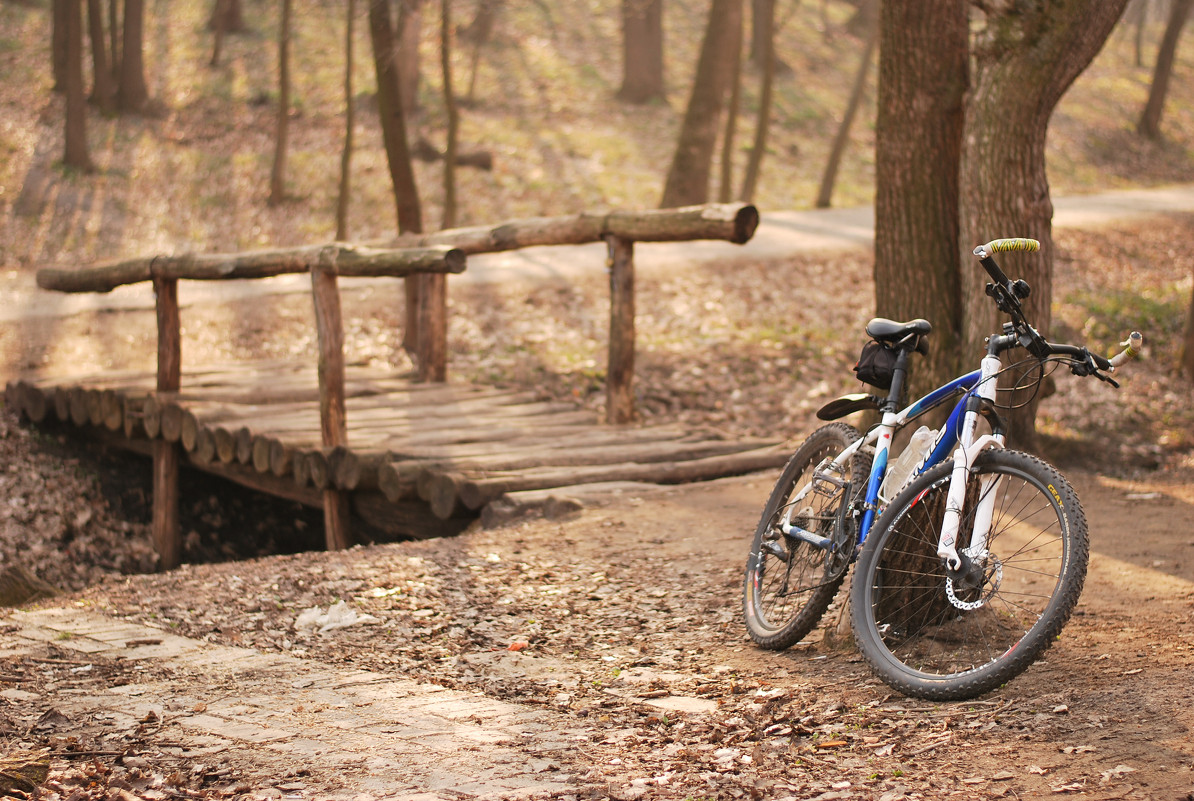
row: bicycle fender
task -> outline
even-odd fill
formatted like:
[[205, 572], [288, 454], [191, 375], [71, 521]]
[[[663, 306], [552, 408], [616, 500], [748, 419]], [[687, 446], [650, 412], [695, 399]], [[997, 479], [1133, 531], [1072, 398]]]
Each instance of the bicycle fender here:
[[878, 397], [864, 393], [853, 393], [838, 398], [826, 404], [817, 411], [816, 415], [820, 420], [830, 421], [839, 419], [855, 412], [867, 410], [879, 410], [881, 401]]

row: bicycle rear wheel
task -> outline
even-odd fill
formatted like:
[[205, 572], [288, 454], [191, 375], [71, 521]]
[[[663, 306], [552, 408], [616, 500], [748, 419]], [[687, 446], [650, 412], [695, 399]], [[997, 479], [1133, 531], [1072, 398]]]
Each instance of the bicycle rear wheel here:
[[[785, 467], [770, 496], [757, 527], [745, 571], [743, 596], [745, 624], [752, 639], [762, 647], [779, 650], [792, 646], [810, 632], [827, 609], [842, 582], [853, 553], [857, 535], [855, 521], [846, 517], [843, 507], [869, 473], [869, 459], [859, 454], [834, 470], [831, 461], [861, 436], [857, 430], [841, 422], [820, 427], [798, 448]], [[791, 535], [785, 535], [779, 527], [786, 515], [793, 524], [833, 542], [833, 548], [822, 548]], [[816, 474], [822, 477], [812, 486]]]
[[[1055, 468], [1027, 454], [995, 448], [979, 456], [969, 478], [957, 546], [970, 568], [948, 575], [936, 553], [953, 462], [932, 468], [898, 495], [876, 523], [858, 561], [852, 585], [852, 623], [859, 648], [878, 675], [893, 688], [908, 695], [934, 700], [969, 699], [1002, 685], [1031, 665], [1059, 634], [1077, 602], [1085, 578], [1089, 546], [1084, 514], [1074, 490]], [[985, 555], [967, 552], [973, 531], [973, 518], [980, 494], [995, 492], [994, 510]]]

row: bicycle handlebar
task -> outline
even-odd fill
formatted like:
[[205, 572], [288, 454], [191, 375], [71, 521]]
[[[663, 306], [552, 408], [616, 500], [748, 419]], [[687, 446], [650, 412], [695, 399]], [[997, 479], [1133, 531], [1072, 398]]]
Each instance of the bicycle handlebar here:
[[1125, 349], [1109, 359], [1093, 353], [1084, 347], [1049, 343], [1025, 320], [1018, 298], [1028, 297], [1029, 287], [1022, 281], [1012, 282], [993, 259], [993, 254], [1004, 252], [1037, 252], [1041, 243], [1033, 238], [998, 238], [975, 248], [973, 252], [997, 287], [988, 287], [988, 293], [993, 295], [1001, 309], [1011, 313], [1017, 332], [1025, 336], [1018, 343], [1040, 358], [1050, 354], [1073, 358], [1071, 367], [1077, 375], [1094, 375], [1118, 387], [1114, 380], [1099, 371], [1113, 372], [1114, 369], [1139, 353], [1143, 344], [1142, 334], [1133, 331], [1122, 345]]

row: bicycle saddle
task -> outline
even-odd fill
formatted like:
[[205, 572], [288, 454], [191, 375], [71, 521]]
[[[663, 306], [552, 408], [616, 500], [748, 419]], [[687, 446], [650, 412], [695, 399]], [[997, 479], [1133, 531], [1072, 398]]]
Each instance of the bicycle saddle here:
[[933, 328], [928, 320], [918, 318], [907, 322], [898, 322], [885, 318], [874, 318], [867, 323], [865, 330], [866, 334], [875, 340], [887, 343], [894, 343], [902, 340], [911, 335], [921, 336], [929, 334]]

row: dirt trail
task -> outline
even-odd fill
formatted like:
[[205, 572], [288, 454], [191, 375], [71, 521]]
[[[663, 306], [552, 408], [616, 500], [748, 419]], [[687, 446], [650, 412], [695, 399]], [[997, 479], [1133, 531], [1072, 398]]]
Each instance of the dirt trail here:
[[[54, 731], [59, 748], [129, 749], [125, 762], [165, 776], [182, 769], [204, 793], [315, 798], [356, 796], [433, 799], [520, 797], [686, 798], [691, 797], [897, 798], [996, 797], [1187, 798], [1194, 789], [1194, 689], [1189, 680], [1194, 662], [1194, 537], [1178, 521], [1188, 519], [1194, 490], [1162, 482], [1125, 483], [1074, 473], [1091, 528], [1093, 552], [1089, 577], [1077, 614], [1045, 659], [1002, 690], [971, 703], [929, 704], [895, 696], [872, 678], [854, 651], [807, 644], [776, 655], [752, 647], [737, 618], [737, 586], [752, 526], [771, 479], [755, 475], [621, 499], [564, 521], [532, 521], [439, 543], [407, 543], [184, 569], [174, 574], [109, 582], [44, 612], [14, 614], [0, 636], [6, 666], [36, 654], [57, 671], [49, 684], [6, 694], [9, 718], [61, 715], [39, 725]], [[313, 636], [294, 627], [307, 605], [325, 607], [339, 596], [378, 621]]]

